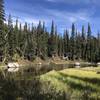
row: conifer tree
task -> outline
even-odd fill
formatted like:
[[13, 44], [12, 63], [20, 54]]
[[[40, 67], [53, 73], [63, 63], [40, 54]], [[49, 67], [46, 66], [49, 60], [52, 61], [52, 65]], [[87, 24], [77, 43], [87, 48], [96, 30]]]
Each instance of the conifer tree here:
[[88, 24], [87, 38], [87, 43], [88, 41], [87, 46], [88, 50], [87, 51], [87, 57], [90, 62], [92, 58], [91, 59], [92, 54], [91, 41], [92, 36], [91, 35], [91, 27], [89, 23]]
[[15, 48], [14, 47], [14, 40], [15, 42], [14, 37], [13, 28], [13, 24], [11, 15], [9, 15], [8, 24], [8, 28], [9, 32], [8, 33], [8, 49], [10, 57], [10, 61], [12, 59], [14, 52]]
[[48, 44], [47, 46], [48, 40], [48, 35], [46, 31], [45, 25], [44, 21], [42, 26], [41, 24], [41, 34], [39, 36], [39, 43], [40, 47], [39, 45], [40, 49], [40, 56], [43, 58], [41, 59], [45, 59], [46, 55], [47, 57], [48, 49]]
[[40, 20], [39, 23], [37, 27], [37, 31], [36, 38], [37, 42], [36, 40], [37, 46], [37, 56], [40, 56], [41, 54], [41, 42], [40, 42], [42, 38], [41, 39], [42, 33], [43, 29], [42, 31], [42, 25]]
[[64, 37], [64, 53], [68, 53], [69, 51], [69, 35], [67, 30], [65, 30], [64, 35], [63, 39]]
[[71, 50], [72, 60], [74, 60], [75, 50], [75, 25], [76, 24], [72, 23], [72, 29], [70, 41], [71, 41]]
[[4, 57], [2, 56], [4, 56], [5, 46], [5, 39], [4, 26], [5, 15], [4, 6], [4, 1], [2, 0], [0, 0], [0, 61], [2, 61]]
[[48, 42], [49, 46], [49, 54], [51, 57], [53, 53], [56, 53], [56, 46], [55, 33], [55, 26], [53, 21], [52, 20], [51, 30], [50, 37]]
[[58, 36], [57, 29], [57, 25], [55, 28], [55, 52], [58, 57]]
[[62, 37], [58, 36], [58, 54], [61, 58], [63, 56], [64, 52], [64, 42]]
[[4, 23], [5, 17], [4, 4], [4, 0], [0, 0], [0, 30], [2, 28]]
[[81, 55], [82, 59], [85, 59], [85, 53], [86, 43], [86, 39], [84, 26], [82, 26], [82, 34], [81, 38], [82, 36], [81, 41]]

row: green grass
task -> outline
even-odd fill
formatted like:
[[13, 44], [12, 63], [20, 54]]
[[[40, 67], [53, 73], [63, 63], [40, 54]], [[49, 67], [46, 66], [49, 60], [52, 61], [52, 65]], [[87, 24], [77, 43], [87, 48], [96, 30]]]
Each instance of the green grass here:
[[94, 68], [90, 67], [92, 68], [86, 68], [78, 69], [72, 68], [74, 69], [67, 69], [60, 71], [52, 71], [41, 76], [41, 80], [45, 82], [50, 81], [52, 85], [56, 87], [57, 90], [60, 90], [71, 91], [73, 96], [80, 95], [86, 93], [87, 95], [87, 92], [90, 96], [90, 97], [95, 99], [98, 98], [100, 99], [100, 74], [97, 74], [97, 71], [100, 71], [100, 67]]
[[0, 71], [4, 68], [5, 64], [1, 62], [0, 63]]

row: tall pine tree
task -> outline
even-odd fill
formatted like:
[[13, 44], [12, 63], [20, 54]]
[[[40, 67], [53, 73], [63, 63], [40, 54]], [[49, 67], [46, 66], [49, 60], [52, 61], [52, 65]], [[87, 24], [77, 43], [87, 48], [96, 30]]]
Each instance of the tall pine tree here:
[[56, 52], [56, 46], [55, 33], [55, 26], [53, 21], [52, 20], [51, 30], [50, 37], [48, 42], [49, 46], [49, 54], [51, 57], [53, 53], [54, 55]]
[[4, 57], [2, 57], [6, 54], [4, 54], [5, 48], [5, 40], [4, 27], [4, 21], [5, 17], [4, 6], [4, 1], [2, 0], [0, 0], [0, 61], [2, 61]]
[[87, 58], [90, 62], [92, 59], [92, 54], [91, 41], [92, 40], [91, 37], [92, 39], [91, 32], [91, 27], [89, 23], [88, 22], [88, 26], [87, 37]]
[[74, 60], [75, 50], [75, 24], [73, 22], [72, 27], [71, 38], [70, 37], [71, 45], [71, 50], [72, 60]]

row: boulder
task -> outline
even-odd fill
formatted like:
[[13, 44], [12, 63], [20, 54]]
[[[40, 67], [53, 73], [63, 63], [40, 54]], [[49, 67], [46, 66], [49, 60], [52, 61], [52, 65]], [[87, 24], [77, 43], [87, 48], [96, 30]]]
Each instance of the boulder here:
[[75, 62], [75, 68], [80, 68], [80, 63], [79, 62]]
[[19, 64], [16, 62], [11, 62], [13, 63], [8, 63], [7, 68], [8, 68], [8, 72], [15, 72], [19, 71]]

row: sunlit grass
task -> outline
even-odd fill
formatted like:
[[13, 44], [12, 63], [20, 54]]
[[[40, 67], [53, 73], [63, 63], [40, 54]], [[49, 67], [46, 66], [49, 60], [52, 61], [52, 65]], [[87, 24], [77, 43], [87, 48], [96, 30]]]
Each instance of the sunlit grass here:
[[74, 95], [78, 94], [76, 95], [80, 94], [85, 91], [89, 91], [90, 92], [92, 97], [95, 98], [98, 96], [100, 96], [99, 94], [100, 92], [100, 74], [97, 74], [97, 71], [100, 70], [100, 68], [90, 68], [90, 71], [89, 68], [85, 69], [87, 68], [82, 69], [84, 68], [80, 69], [67, 69], [60, 71], [52, 71], [41, 76], [41, 80], [46, 81], [50, 81], [52, 84], [53, 85], [58, 89], [64, 90], [68, 90], [68, 89], [72, 90]]

